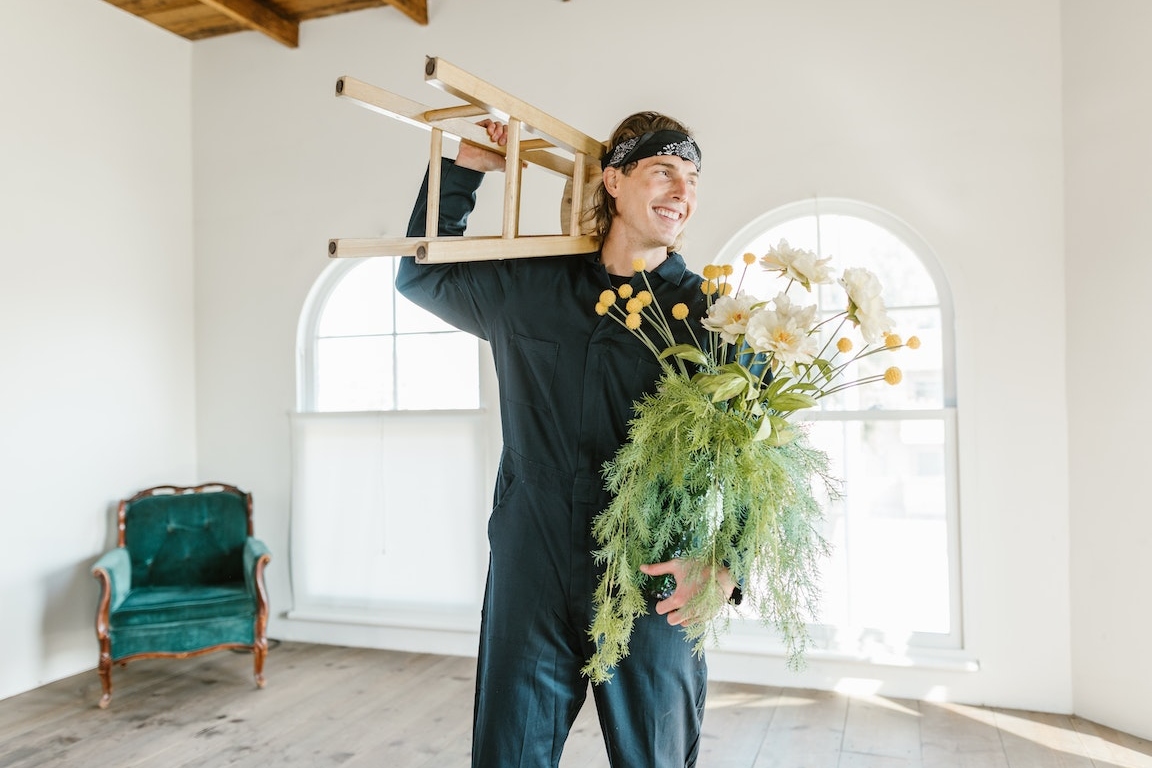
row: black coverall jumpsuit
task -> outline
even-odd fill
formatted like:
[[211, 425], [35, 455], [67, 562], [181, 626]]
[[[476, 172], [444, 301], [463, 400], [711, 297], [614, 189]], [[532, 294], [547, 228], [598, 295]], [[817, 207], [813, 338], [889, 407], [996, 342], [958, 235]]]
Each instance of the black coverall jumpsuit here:
[[[503, 447], [488, 530], [491, 552], [482, 616], [473, 735], [473, 765], [488, 768], [557, 766], [568, 732], [585, 698], [588, 684], [579, 671], [595, 649], [588, 635], [599, 571], [593, 561], [592, 519], [609, 504], [600, 471], [626, 438], [633, 402], [654, 387], [661, 371], [651, 352], [614, 320], [593, 312], [599, 296], [611, 282], [596, 253], [569, 256], [433, 265], [402, 259], [396, 285], [403, 295], [456, 327], [490, 342], [498, 375]], [[677, 627], [673, 627], [649, 605], [649, 614], [637, 619], [629, 651], [610, 682], [592, 687], [611, 765], [632, 768], [666, 768], [695, 765], [706, 689], [706, 665]], [[462, 235], [483, 173], [457, 167], [448, 159], [443, 162], [439, 230], [442, 235]], [[672, 254], [647, 277], [663, 311], [682, 301], [698, 319], [706, 307], [699, 276], [689, 271], [680, 255]], [[428, 186], [426, 176], [408, 227], [410, 237], [424, 234]], [[630, 280], [637, 291], [645, 288], [640, 274]]]

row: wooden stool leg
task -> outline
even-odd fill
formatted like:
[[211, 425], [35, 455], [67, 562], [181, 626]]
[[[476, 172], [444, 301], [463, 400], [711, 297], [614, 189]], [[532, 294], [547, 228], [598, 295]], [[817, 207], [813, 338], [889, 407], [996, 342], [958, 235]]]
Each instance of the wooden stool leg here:
[[433, 238], [439, 235], [439, 217], [441, 182], [443, 131], [439, 128], [434, 127], [431, 131], [431, 138], [428, 186], [428, 195], [426, 209], [426, 237]]
[[581, 220], [584, 208], [584, 187], [586, 182], [585, 153], [577, 152], [575, 156], [573, 175], [571, 183], [571, 203], [569, 215], [567, 234], [571, 236], [579, 235], [581, 231]]
[[506, 239], [516, 238], [519, 234], [519, 220], [521, 168], [521, 156], [520, 149], [522, 121], [512, 116], [507, 122], [507, 134], [505, 180], [502, 237]]

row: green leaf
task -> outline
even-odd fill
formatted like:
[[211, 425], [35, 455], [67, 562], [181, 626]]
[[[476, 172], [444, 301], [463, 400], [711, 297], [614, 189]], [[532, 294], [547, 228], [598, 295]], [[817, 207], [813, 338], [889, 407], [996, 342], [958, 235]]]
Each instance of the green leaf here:
[[718, 372], [723, 373], [729, 373], [741, 376], [751, 385], [756, 385], [759, 381], [758, 377], [754, 376], [745, 366], [737, 362], [731, 362], [719, 367]]
[[729, 399], [743, 392], [749, 383], [742, 377], [732, 374], [721, 374], [716, 376], [719, 382], [715, 390], [712, 395], [712, 402], [718, 402]]
[[773, 426], [771, 417], [766, 417], [761, 420], [760, 426], [752, 439], [755, 442], [766, 440], [773, 434]]
[[769, 401], [769, 406], [778, 411], [794, 411], [815, 406], [817, 402], [813, 397], [799, 392], [792, 391], [779, 394]]
[[692, 383], [696, 385], [700, 391], [705, 394], [710, 394], [716, 390], [719, 385], [717, 374], [710, 374], [701, 372], [697, 372], [691, 379]]
[[768, 416], [773, 428], [772, 434], [768, 442], [769, 444], [777, 447], [785, 445], [793, 441], [796, 437], [796, 433], [789, 422], [784, 418], [777, 416]]
[[778, 393], [786, 384], [792, 380], [791, 377], [785, 375], [781, 375], [775, 378], [774, 378], [765, 391], [765, 399], [770, 399]]
[[663, 360], [671, 356], [677, 357], [699, 365], [707, 365], [710, 361], [703, 351], [691, 344], [679, 344], [667, 348], [659, 354], [658, 359]]

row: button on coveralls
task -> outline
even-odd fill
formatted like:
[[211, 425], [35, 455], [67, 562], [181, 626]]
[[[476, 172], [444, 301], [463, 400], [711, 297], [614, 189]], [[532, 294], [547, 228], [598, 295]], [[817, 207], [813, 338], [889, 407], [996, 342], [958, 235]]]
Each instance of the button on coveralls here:
[[[587, 632], [593, 616], [593, 595], [600, 571], [593, 560], [592, 520], [609, 502], [600, 469], [625, 440], [633, 402], [654, 388], [661, 371], [652, 353], [615, 320], [595, 314], [594, 306], [611, 281], [597, 254], [431, 265], [404, 258], [396, 282], [403, 295], [451, 324], [490, 342], [498, 375], [503, 447], [488, 530], [491, 554], [483, 607], [474, 718], [473, 765], [488, 768], [557, 766], [567, 734], [584, 701], [588, 685], [580, 671], [595, 649]], [[706, 664], [692, 653], [692, 645], [649, 604], [649, 613], [637, 619], [627, 656], [608, 683], [592, 686], [611, 764], [616, 767], [661, 768], [695, 765], [706, 690]], [[439, 234], [462, 235], [483, 174], [443, 161]], [[647, 277], [663, 311], [682, 301], [698, 319], [706, 306], [699, 276], [689, 271], [680, 255], [672, 254]], [[427, 176], [409, 223], [410, 237], [425, 233]], [[639, 274], [631, 279], [636, 291], [646, 288]]]

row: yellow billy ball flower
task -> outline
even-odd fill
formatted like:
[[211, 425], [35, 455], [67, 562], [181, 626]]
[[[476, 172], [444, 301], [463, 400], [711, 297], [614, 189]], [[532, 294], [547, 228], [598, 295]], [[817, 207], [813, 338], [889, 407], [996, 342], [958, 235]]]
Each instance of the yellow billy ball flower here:
[[643, 302], [638, 298], [635, 297], [628, 300], [625, 306], [627, 312], [631, 314], [639, 313], [643, 306]]
[[689, 309], [685, 303], [678, 303], [673, 306], [671, 311], [674, 319], [679, 320], [685, 320], [689, 314]]
[[603, 316], [607, 314], [609, 307], [602, 303], [597, 303], [595, 307], [596, 315]]
[[720, 286], [720, 294], [723, 296], [730, 296], [734, 289], [731, 283], [725, 282]]
[[734, 267], [730, 264], [724, 264], [722, 267], [722, 274], [725, 276], [731, 276], [734, 272]]
[[703, 267], [702, 273], [703, 277], [709, 280], [713, 280], [717, 278], [721, 275], [721, 270], [719, 266], [714, 264], [708, 264]]
[[625, 324], [628, 329], [633, 330], [637, 330], [641, 324], [641, 316], [637, 313], [629, 313], [625, 319]]
[[848, 353], [853, 347], [852, 341], [846, 337], [841, 337], [837, 342], [837, 348], [840, 353]]
[[717, 292], [717, 284], [710, 280], [704, 280], [701, 285], [701, 289], [704, 294], [710, 296]]
[[653, 301], [652, 294], [646, 290], [641, 290], [636, 294], [636, 298], [641, 302], [642, 306], [646, 307], [651, 305]]
[[754, 264], [758, 260], [755, 254], [749, 252], [743, 253], [743, 260], [746, 265]]
[[635, 258], [632, 265], [635, 272], [639, 273], [644, 271], [646, 267], [646, 261], [642, 258]]
[[908, 348], [913, 350], [918, 349], [921, 345], [921, 341], [918, 336], [910, 336], [905, 345]]
[[887, 369], [884, 374], [884, 380], [889, 384], [893, 386], [899, 384], [902, 380], [902, 371], [897, 367], [894, 366]]
[[633, 292], [633, 287], [629, 284], [625, 284], [620, 286], [617, 290], [621, 298], [627, 299], [631, 297]]
[[896, 348], [902, 346], [902, 339], [898, 334], [892, 333], [886, 333], [884, 338], [885, 346], [888, 348]]
[[614, 305], [616, 298], [616, 294], [611, 290], [604, 290], [599, 297], [599, 303], [608, 306]]

